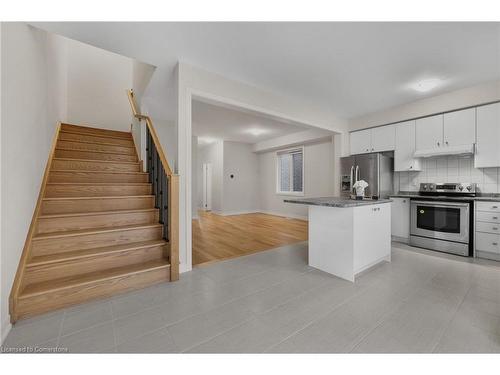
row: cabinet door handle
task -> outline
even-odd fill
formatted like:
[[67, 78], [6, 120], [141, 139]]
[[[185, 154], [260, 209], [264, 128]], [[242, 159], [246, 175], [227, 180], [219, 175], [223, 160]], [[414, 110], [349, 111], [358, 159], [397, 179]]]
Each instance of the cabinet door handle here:
[[447, 144], [445, 145], [448, 145], [448, 141], [444, 142]]
[[492, 206], [493, 209], [497, 209], [499, 207], [497, 206]]
[[491, 219], [497, 220], [499, 218], [495, 216]]
[[494, 227], [491, 229], [495, 230], [498, 230], [498, 227]]
[[440, 142], [437, 142], [437, 146], [439, 147], [440, 146]]
[[496, 246], [499, 244], [497, 242], [493, 242], [492, 245]]

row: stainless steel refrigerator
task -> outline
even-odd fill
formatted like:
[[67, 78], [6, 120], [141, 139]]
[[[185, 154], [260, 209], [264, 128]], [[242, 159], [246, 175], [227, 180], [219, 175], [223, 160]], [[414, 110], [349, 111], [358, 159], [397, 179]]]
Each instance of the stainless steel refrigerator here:
[[371, 198], [375, 196], [382, 198], [386, 198], [393, 192], [393, 158], [389, 156], [379, 153], [370, 153], [345, 157], [341, 158], [341, 196], [347, 197], [355, 193], [353, 186], [356, 181], [360, 180], [364, 180], [369, 184], [365, 191], [365, 197]]

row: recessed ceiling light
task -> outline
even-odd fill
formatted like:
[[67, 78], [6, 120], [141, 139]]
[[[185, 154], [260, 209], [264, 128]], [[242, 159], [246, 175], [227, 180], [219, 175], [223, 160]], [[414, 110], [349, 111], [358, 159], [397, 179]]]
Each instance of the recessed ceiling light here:
[[427, 79], [423, 80], [410, 84], [410, 88], [411, 88], [419, 92], [427, 92], [435, 88], [444, 82], [441, 79], [437, 78], [429, 78], [431, 79]]
[[251, 129], [247, 129], [245, 132], [254, 136], [258, 136], [263, 134], [268, 133], [268, 130], [260, 128], [249, 128]]

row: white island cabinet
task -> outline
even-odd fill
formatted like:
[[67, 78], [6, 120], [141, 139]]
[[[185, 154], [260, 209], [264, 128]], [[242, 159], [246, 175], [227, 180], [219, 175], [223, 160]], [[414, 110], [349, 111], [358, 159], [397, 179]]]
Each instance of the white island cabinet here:
[[365, 201], [357, 201], [344, 198], [329, 197], [325, 198], [291, 199], [284, 202], [292, 203], [309, 204], [309, 265], [313, 267], [350, 281], [354, 282], [357, 274], [381, 262], [391, 260], [391, 200]]

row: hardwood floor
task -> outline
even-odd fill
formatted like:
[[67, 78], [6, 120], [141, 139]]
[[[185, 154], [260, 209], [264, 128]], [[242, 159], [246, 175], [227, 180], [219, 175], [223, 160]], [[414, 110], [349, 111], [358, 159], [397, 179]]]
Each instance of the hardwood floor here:
[[193, 244], [193, 265], [205, 264], [266, 250], [288, 244], [304, 241], [308, 239], [308, 225], [307, 221], [259, 213], [228, 216], [222, 216], [209, 212], [199, 211], [199, 219], [192, 220]]

